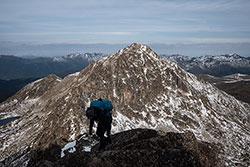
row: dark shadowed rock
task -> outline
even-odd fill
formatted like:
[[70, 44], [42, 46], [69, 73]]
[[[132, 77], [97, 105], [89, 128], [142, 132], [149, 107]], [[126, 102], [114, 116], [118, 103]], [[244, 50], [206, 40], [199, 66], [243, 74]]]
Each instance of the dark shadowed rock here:
[[[61, 158], [52, 159], [49, 155], [55, 150], [55, 146], [52, 147], [44, 152], [38, 156], [34, 156], [29, 163], [29, 166], [88, 166], [92, 167], [107, 166], [158, 166], [181, 167], [212, 167], [217, 166], [217, 147], [214, 145], [196, 140], [195, 136], [191, 132], [183, 133], [162, 133], [154, 130], [146, 129], [136, 129], [132, 130], [126, 131], [112, 135], [112, 144], [106, 146], [105, 152], [97, 152], [98, 144], [93, 148], [91, 152], [83, 152], [83, 145], [78, 145], [75, 152], [66, 154], [65, 158], [59, 159]], [[51, 156], [55, 158], [55, 152]], [[84, 141], [79, 140], [79, 143]]]

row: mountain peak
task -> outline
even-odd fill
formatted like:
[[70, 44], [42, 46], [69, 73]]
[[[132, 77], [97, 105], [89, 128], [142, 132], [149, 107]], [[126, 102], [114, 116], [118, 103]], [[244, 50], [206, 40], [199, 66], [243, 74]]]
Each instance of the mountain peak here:
[[125, 48], [118, 51], [115, 55], [116, 56], [123, 56], [121, 55], [128, 57], [128, 56], [130, 57], [142, 59], [144, 58], [142, 57], [149, 56], [152, 58], [160, 59], [160, 58], [149, 46], [142, 44], [133, 43], [129, 46], [125, 47]]
[[237, 59], [241, 58], [241, 56], [235, 53], [230, 54], [228, 55], [230, 56]]

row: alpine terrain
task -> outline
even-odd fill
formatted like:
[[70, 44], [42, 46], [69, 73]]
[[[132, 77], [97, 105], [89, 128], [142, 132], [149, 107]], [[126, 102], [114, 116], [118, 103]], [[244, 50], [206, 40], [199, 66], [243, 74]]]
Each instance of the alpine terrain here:
[[214, 85], [218, 88], [235, 97], [235, 98], [244, 102], [250, 103], [250, 75], [242, 74], [233, 74], [228, 76], [220, 77], [215, 77], [210, 75], [206, 75], [200, 74], [201, 75], [197, 75], [197, 77], [204, 80], [205, 81], [209, 82]]
[[[168, 60], [163, 60], [147, 46], [140, 44], [133, 44], [109, 56], [92, 63], [80, 72], [68, 76], [62, 79], [54, 75], [50, 75], [27, 85], [16, 94], [0, 105], [0, 119], [15, 117], [19, 118], [1, 126], [0, 140], [1, 144], [0, 151], [0, 161], [4, 165], [26, 165], [35, 161], [30, 159], [32, 152], [36, 150], [45, 150], [55, 145], [64, 150], [68, 143], [74, 144], [77, 139], [88, 131], [88, 122], [84, 112], [92, 100], [101, 97], [111, 100], [114, 107], [113, 113], [112, 134], [138, 128], [153, 129], [164, 133], [168, 132], [181, 133], [193, 133], [196, 139], [214, 146], [218, 147], [217, 151], [218, 155], [217, 166], [250, 166], [250, 153], [250, 105], [240, 101], [220, 90], [211, 84], [197, 79], [197, 77], [185, 71], [176, 64]], [[108, 146], [108, 150], [116, 149], [127, 145], [127, 149], [131, 147], [128, 142], [123, 145], [115, 145], [113, 149]], [[114, 143], [120, 138], [121, 143], [129, 138], [120, 137], [114, 137]], [[150, 139], [148, 145], [156, 145], [158, 140]], [[163, 154], [167, 156], [165, 148], [168, 144], [159, 145], [164, 148]], [[99, 155], [106, 157], [110, 152], [105, 151]], [[201, 149], [202, 145], [197, 144], [197, 150]], [[139, 135], [141, 140], [146, 137]], [[142, 150], [146, 145], [141, 145]], [[148, 157], [154, 154], [147, 154]]]
[[207, 55], [198, 57], [191, 57], [180, 55], [160, 55], [162, 58], [167, 59], [176, 63], [180, 66], [187, 71], [192, 73], [195, 74], [208, 74], [213, 76], [220, 77], [229, 75], [237, 73], [246, 74], [250, 75], [250, 58], [243, 57], [238, 55], [234, 53], [235, 54], [230, 54], [214, 56]]

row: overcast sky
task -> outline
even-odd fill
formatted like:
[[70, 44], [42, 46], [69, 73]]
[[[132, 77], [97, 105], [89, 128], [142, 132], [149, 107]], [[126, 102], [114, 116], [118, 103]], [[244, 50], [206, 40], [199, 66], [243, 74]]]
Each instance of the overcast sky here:
[[137, 42], [140, 43], [160, 43], [171, 44], [182, 43], [186, 44], [203, 43], [250, 43], [250, 0], [0, 0], [0, 42], [19, 42], [29, 44], [68, 43], [79, 43], [83, 44], [96, 43], [101, 43], [116, 44]]

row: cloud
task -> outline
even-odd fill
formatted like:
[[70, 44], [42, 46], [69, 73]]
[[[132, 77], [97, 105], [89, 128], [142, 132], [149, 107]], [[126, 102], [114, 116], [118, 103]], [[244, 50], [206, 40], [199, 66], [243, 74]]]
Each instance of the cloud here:
[[214, 43], [250, 43], [250, 38], [186, 38], [188, 39], [183, 39], [183, 41], [187, 41], [187, 43], [211, 43], [209, 44]]
[[150, 41], [161, 42], [166, 42], [170, 39], [174, 41], [184, 40], [194, 38], [190, 41], [209, 39], [208, 41], [227, 39], [239, 39], [235, 41], [247, 40], [244, 38], [249, 38], [250, 16], [250, 0], [192, 0], [188, 1], [184, 0], [176, 0], [172, 1], [160, 0], [128, 0], [124, 1], [120, 0], [74, 0], [70, 1], [66, 0], [27, 0], [23, 1], [19, 0], [10, 0], [8, 1], [2, 1], [0, 8], [0, 34], [1, 40], [8, 40], [23, 41], [27, 38], [27, 41], [48, 42], [56, 42], [63, 40], [62, 42], [73, 41], [85, 42], [88, 41], [92, 43], [105, 40], [107, 43], [124, 41], [129, 42], [138, 40], [144, 42]]
[[134, 33], [132, 32], [29, 32], [31, 33], [27, 32], [23, 32], [25, 33], [5, 33], [1, 35], [9, 35], [26, 36], [30, 36], [37, 35], [35, 36], [44, 35], [131, 35]]

